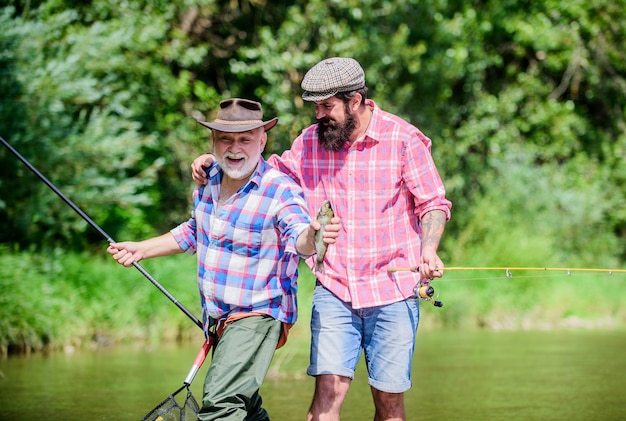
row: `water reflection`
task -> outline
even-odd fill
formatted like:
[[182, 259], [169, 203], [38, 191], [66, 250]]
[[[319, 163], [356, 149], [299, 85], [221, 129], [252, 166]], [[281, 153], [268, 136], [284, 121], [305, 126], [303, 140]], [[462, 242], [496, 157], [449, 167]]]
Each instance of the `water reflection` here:
[[[407, 420], [617, 420], [626, 418], [626, 361], [623, 357], [626, 340], [625, 332], [576, 331], [572, 332], [422, 332], [418, 334], [417, 353], [414, 365], [414, 387], [406, 394]], [[180, 387], [202, 343], [180, 347], [173, 346], [152, 350], [126, 348], [44, 356], [21, 357], [0, 361], [0, 420], [44, 420], [48, 421], [89, 420], [139, 420], [163, 399]], [[307, 364], [307, 350], [289, 349], [289, 345], [277, 355], [274, 362], [281, 365], [281, 370], [273, 370], [264, 385], [262, 393], [266, 407], [274, 421], [304, 420], [313, 390], [313, 380], [303, 375]], [[342, 421], [360, 421], [373, 419], [373, 407], [362, 362], [345, 403]], [[199, 399], [206, 366], [201, 369], [192, 386], [193, 394]]]

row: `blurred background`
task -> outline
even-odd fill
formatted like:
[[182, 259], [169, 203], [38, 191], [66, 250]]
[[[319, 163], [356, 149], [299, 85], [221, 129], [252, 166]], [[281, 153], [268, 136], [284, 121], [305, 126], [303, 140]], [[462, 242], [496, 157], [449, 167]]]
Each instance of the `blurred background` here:
[[[237, 96], [262, 101], [266, 117], [278, 116], [280, 121], [269, 137], [266, 155], [286, 150], [301, 130], [313, 122], [315, 110], [301, 99], [300, 79], [313, 64], [329, 56], [352, 56], [363, 65], [370, 96], [379, 106], [412, 122], [433, 140], [433, 155], [454, 206], [440, 251], [446, 266], [623, 268], [626, 255], [626, 25], [624, 0], [570, 1], [317, 0], [305, 1], [232, 0], [70, 1], [8, 1], [0, 9], [0, 135], [116, 240], [137, 240], [164, 232], [188, 217], [193, 183], [189, 172], [192, 159], [209, 148], [209, 132], [194, 121], [211, 118], [221, 98]], [[135, 271], [122, 269], [108, 257], [104, 240], [5, 148], [0, 148], [0, 348], [2, 355], [142, 340], [150, 344], [193, 337], [200, 331]], [[498, 329], [584, 327], [623, 328], [626, 322], [624, 274], [516, 272], [508, 279], [502, 271], [449, 272], [434, 284], [446, 306], [433, 314], [423, 328]], [[193, 312], [199, 313], [194, 275], [195, 259], [181, 256], [146, 265]], [[311, 297], [302, 292], [301, 307], [309, 305]]]
[[[454, 207], [439, 252], [447, 267], [523, 269], [449, 271], [433, 284], [443, 309], [423, 303], [413, 371], [414, 386], [406, 395], [408, 420], [556, 420], [623, 419], [626, 283], [626, 0], [567, 1], [343, 0], [282, 1], [278, 0], [97, 0], [5, 0], [0, 7], [0, 135], [116, 240], [138, 240], [167, 231], [189, 216], [192, 189], [190, 163], [209, 148], [209, 132], [194, 121], [211, 118], [221, 98], [238, 96], [262, 101], [266, 117], [281, 118], [269, 137], [266, 155], [288, 149], [293, 139], [314, 120], [314, 109], [300, 99], [303, 74], [320, 59], [335, 56], [354, 57], [364, 66], [370, 96], [381, 107], [410, 121], [434, 141], [432, 152]], [[137, 419], [179, 387], [203, 338], [200, 330], [137, 271], [120, 267], [107, 255], [104, 238], [72, 210], [6, 148], [0, 146], [0, 418], [18, 420]], [[289, 344], [278, 351], [263, 387], [264, 400], [274, 420], [304, 419], [315, 381], [307, 376], [310, 307], [314, 276], [302, 263], [299, 294], [300, 320], [291, 331]], [[169, 292], [195, 314], [200, 314], [193, 256], [180, 255], [141, 263]], [[341, 417], [347, 421], [369, 419], [374, 414], [362, 360]], [[523, 270], [543, 267], [607, 270], [559, 271]], [[193, 386], [198, 399], [206, 364]]]

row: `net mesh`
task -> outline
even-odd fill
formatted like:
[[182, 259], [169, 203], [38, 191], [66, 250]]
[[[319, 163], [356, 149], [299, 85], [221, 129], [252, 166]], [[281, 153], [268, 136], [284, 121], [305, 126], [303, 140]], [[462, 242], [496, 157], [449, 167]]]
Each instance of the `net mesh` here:
[[181, 407], [177, 401], [176, 402], [175, 395], [171, 395], [163, 401], [143, 418], [142, 421], [197, 421], [198, 419], [197, 415], [200, 409], [199, 405], [189, 389], [188, 388], [185, 400]]

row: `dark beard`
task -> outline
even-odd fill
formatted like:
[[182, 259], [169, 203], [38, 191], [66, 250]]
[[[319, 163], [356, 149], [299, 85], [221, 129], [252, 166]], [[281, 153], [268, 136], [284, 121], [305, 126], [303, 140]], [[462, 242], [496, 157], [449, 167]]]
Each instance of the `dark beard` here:
[[349, 140], [356, 127], [355, 119], [351, 113], [346, 113], [346, 121], [343, 123], [338, 123], [327, 118], [326, 117], [318, 120], [317, 132], [319, 143], [324, 149], [335, 152], [341, 150]]

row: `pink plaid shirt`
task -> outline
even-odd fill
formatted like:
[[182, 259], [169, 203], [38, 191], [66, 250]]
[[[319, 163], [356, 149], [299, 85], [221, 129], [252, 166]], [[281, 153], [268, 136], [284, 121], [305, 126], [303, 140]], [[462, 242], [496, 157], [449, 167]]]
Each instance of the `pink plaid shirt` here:
[[[344, 302], [351, 302], [352, 308], [365, 308], [397, 302], [414, 295], [413, 288], [420, 278], [413, 272], [388, 273], [387, 266], [410, 267], [418, 265], [421, 252], [421, 234], [420, 219], [426, 213], [435, 209], [444, 211], [449, 220], [451, 204], [445, 197], [445, 189], [431, 156], [431, 140], [415, 127], [398, 117], [381, 110], [372, 100], [366, 102], [373, 111], [372, 119], [364, 136], [339, 152], [329, 152], [319, 145], [315, 125], [308, 127], [295, 140], [291, 148], [280, 156], [272, 155], [267, 162], [290, 176], [303, 188], [310, 214], [315, 216], [324, 200], [329, 200], [337, 216], [342, 219], [342, 231], [336, 243], [329, 246], [324, 261], [325, 273], [317, 273], [318, 280]], [[313, 268], [313, 259], [308, 259], [309, 266]]]

